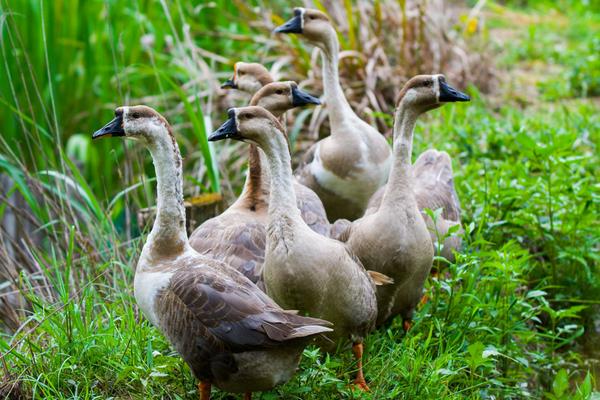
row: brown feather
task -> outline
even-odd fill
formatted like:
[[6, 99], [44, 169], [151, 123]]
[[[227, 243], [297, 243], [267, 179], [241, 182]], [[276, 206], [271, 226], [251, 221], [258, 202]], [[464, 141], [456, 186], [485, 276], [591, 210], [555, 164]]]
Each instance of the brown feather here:
[[252, 211], [256, 211], [260, 209], [267, 209], [268, 205], [268, 191], [264, 188], [265, 184], [262, 178], [262, 168], [260, 160], [259, 151], [256, 145], [250, 145], [249, 148], [248, 171], [249, 176], [248, 178], [247, 193], [246, 197], [248, 201], [246, 208]]
[[160, 327], [190, 366], [197, 378], [205, 380], [227, 380], [228, 375], [237, 372], [233, 353], [273, 348], [295, 340], [307, 340], [312, 336], [331, 331], [329, 322], [300, 316], [284, 311], [247, 279], [238, 272], [219, 263], [197, 256], [189, 264], [196, 264], [181, 268], [172, 277], [167, 287], [158, 293], [155, 305]]
[[452, 167], [449, 155], [445, 152], [441, 152], [431, 149], [421, 154], [414, 164], [413, 168], [415, 179], [415, 194], [420, 209], [428, 208], [434, 210], [443, 207], [442, 218], [455, 221], [460, 221], [460, 204], [454, 187]]

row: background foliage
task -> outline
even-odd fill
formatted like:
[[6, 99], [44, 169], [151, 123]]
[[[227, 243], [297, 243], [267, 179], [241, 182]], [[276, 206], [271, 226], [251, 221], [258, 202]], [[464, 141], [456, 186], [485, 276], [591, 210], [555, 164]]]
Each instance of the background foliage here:
[[[415, 154], [431, 147], [447, 150], [453, 158], [457, 189], [464, 210], [465, 250], [441, 277], [428, 282], [430, 301], [418, 313], [415, 327], [406, 337], [397, 323], [369, 337], [365, 370], [373, 393], [353, 393], [346, 385], [355, 368], [347, 352], [328, 356], [308, 348], [296, 379], [261, 398], [317, 399], [358, 398], [511, 398], [586, 399], [592, 397], [598, 369], [600, 287], [598, 206], [599, 68], [600, 4], [596, 1], [422, 2], [381, 0], [292, 2], [327, 9], [340, 32], [342, 83], [355, 110], [389, 134], [395, 95], [407, 78], [417, 73], [444, 72], [452, 83], [469, 91], [474, 101], [465, 105], [449, 105], [425, 117], [417, 126]], [[266, 63], [277, 77], [296, 79], [313, 94], [322, 92], [316, 51], [293, 37], [273, 37], [269, 30], [292, 14], [288, 2], [116, 0], [96, 1], [0, 0], [0, 223], [0, 297], [2, 381], [0, 398], [196, 398], [195, 385], [188, 369], [156, 330], [140, 316], [131, 292], [134, 265], [143, 240], [136, 227], [135, 210], [154, 203], [152, 165], [144, 151], [119, 141], [90, 142], [91, 133], [110, 119], [115, 105], [145, 103], [158, 108], [173, 124], [182, 149], [187, 195], [222, 190], [228, 198], [239, 192], [245, 161], [244, 146], [211, 146], [204, 140], [212, 125], [220, 123], [228, 106], [246, 102], [246, 97], [218, 89], [219, 82], [230, 75], [232, 63], [240, 59]], [[325, 108], [298, 111], [287, 119], [298, 151], [328, 130]]]

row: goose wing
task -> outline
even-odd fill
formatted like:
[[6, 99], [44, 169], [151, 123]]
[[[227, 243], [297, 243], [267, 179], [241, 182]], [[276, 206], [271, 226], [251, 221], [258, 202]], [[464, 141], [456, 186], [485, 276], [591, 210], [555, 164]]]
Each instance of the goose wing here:
[[337, 219], [331, 226], [330, 233], [330, 237], [334, 239], [342, 242], [346, 242], [349, 238], [350, 232], [349, 228], [352, 226], [352, 222], [347, 219]]
[[155, 307], [161, 328], [192, 369], [198, 378], [218, 377], [225, 380], [229, 374], [238, 371], [232, 354], [239, 352], [264, 349], [278, 346], [293, 339], [304, 338], [321, 333], [331, 331], [329, 323], [322, 320], [304, 317], [282, 310], [271, 299], [240, 273], [222, 264], [201, 258], [201, 263], [196, 262], [194, 266], [182, 268], [173, 274], [167, 286], [159, 292]]
[[301, 213], [302, 218], [311, 229], [317, 233], [324, 236], [329, 236], [330, 226], [325, 209], [322, 202], [316, 193], [309, 188], [297, 182], [294, 185], [297, 201], [297, 205]]
[[413, 167], [415, 179], [415, 194], [419, 209], [428, 208], [434, 210], [439, 208], [443, 208], [442, 217], [447, 220], [460, 221], [460, 204], [454, 186], [451, 159], [447, 153], [430, 149], [421, 154], [416, 161]]
[[385, 184], [376, 191], [370, 198], [365, 211], [364, 215], [369, 215], [375, 213], [379, 208], [383, 199], [383, 195], [384, 195], [387, 184]]
[[254, 283], [261, 282], [262, 266], [264, 261], [266, 241], [266, 228], [262, 222], [249, 219], [237, 214], [230, 214], [208, 220], [194, 231], [190, 238], [190, 245], [201, 254], [206, 255], [213, 259], [221, 261], [239, 271]]

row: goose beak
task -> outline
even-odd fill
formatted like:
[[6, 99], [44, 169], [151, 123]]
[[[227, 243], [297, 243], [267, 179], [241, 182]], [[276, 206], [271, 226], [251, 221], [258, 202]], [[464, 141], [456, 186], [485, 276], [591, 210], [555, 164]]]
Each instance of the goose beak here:
[[294, 17], [282, 25], [274, 29], [273, 33], [291, 33], [300, 34], [303, 32], [302, 21], [302, 12], [299, 8], [294, 11]]
[[238, 140], [242, 138], [237, 129], [235, 114], [234, 110], [230, 109], [228, 113], [229, 119], [224, 123], [215, 131], [208, 137], [208, 141], [217, 141], [229, 138]]
[[470, 101], [470, 97], [466, 94], [459, 91], [449, 85], [445, 81], [440, 81], [440, 89], [439, 102], [465, 102]]
[[114, 137], [125, 136], [125, 132], [123, 128], [123, 119], [122, 115], [118, 115], [110, 122], [100, 129], [93, 133], [92, 139], [95, 139], [106, 136], [109, 137]]
[[292, 89], [292, 105], [295, 107], [305, 106], [310, 104], [319, 105], [321, 104], [321, 101], [317, 98], [302, 90], [294, 86]]
[[221, 89], [237, 89], [238, 87], [236, 83], [234, 82], [234, 78], [232, 78], [227, 80], [221, 85]]

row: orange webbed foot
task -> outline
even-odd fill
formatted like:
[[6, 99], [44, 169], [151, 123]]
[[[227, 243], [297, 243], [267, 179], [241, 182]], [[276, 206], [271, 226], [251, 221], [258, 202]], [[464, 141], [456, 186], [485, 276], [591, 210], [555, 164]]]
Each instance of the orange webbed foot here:
[[355, 379], [355, 380], [351, 386], [353, 389], [355, 388], [362, 391], [366, 392], [370, 392], [370, 389], [365, 380], [360, 381], [357, 379]]

